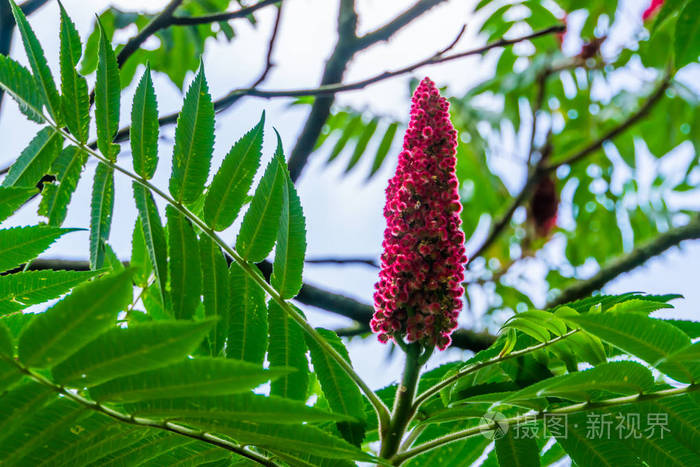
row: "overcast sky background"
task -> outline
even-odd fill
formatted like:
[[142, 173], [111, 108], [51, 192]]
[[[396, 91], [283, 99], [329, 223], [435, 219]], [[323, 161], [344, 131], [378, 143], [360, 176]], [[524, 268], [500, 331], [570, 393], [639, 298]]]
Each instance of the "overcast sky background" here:
[[[367, 156], [349, 176], [342, 176], [349, 154], [326, 167], [327, 150], [314, 154], [297, 185], [307, 219], [308, 257], [379, 256], [384, 226], [383, 211], [385, 183], [392, 174], [399, 148], [396, 143], [382, 171], [369, 184], [363, 183], [372, 160]], [[317, 86], [325, 61], [335, 43], [337, 0], [286, 0], [281, 30], [273, 59], [276, 65], [263, 89], [307, 88]], [[351, 64], [345, 79], [349, 82], [408, 64], [429, 56], [452, 41], [463, 24], [468, 23], [473, 1], [454, 0], [435, 8], [396, 35], [389, 43], [378, 45], [358, 55]], [[700, 262], [700, 242], [684, 242], [682, 249], [675, 248], [605, 287], [607, 293], [638, 291], [653, 293], [682, 293], [687, 299], [675, 303], [677, 309], [662, 316], [699, 319], [700, 289], [697, 285], [697, 266]], [[259, 22], [256, 28], [239, 19], [234, 24], [237, 35], [233, 42], [209, 42], [204, 61], [211, 92], [215, 99], [232, 89], [246, 86], [256, 78], [263, 65], [274, 9], [265, 7], [256, 14]], [[261, 111], [266, 110], [265, 162], [274, 152], [273, 126], [280, 132], [287, 153], [292, 148], [309, 107], [288, 107], [289, 101], [246, 98], [232, 110], [218, 115], [213, 168], [217, 168], [232, 144], [258, 121]], [[304, 274], [306, 281], [369, 303], [378, 270], [364, 266], [329, 266], [307, 265]], [[337, 102], [406, 120], [409, 104], [407, 75], [339, 96]], [[388, 360], [387, 347], [373, 339], [354, 339], [350, 345], [351, 358], [359, 372], [375, 389], [395, 381], [400, 375], [400, 359]], [[20, 114], [15, 104], [6, 95], [0, 117], [0, 167], [13, 161], [39, 129]], [[418, 70], [413, 77], [430, 76], [440, 86], [449, 86], [451, 94], [458, 95], [488, 75], [488, 64], [475, 57]], [[131, 195], [130, 181], [117, 173], [115, 208], [110, 243], [121, 258], [129, 258], [131, 235], [136, 211]], [[64, 0], [64, 5], [77, 26], [84, 44], [96, 15], [111, 3], [126, 9], [142, 11], [146, 2], [150, 12], [160, 9], [166, 1], [90, 1]], [[58, 75], [58, 3], [51, 2], [29, 18], [43, 46], [56, 79]], [[383, 24], [413, 2], [393, 0], [358, 0], [360, 34]], [[79, 185], [64, 226], [89, 228], [89, 201], [95, 162], [93, 158]], [[88, 253], [88, 232], [71, 233], [59, 241], [43, 257], [86, 258]], [[154, 74], [160, 114], [180, 110], [183, 95], [165, 76]], [[161, 129], [160, 162], [154, 182], [161, 187], [167, 187], [174, 126]], [[625, 22], [620, 28], [630, 34], [641, 26], [638, 19], [648, 1], [620, 1]], [[511, 191], [518, 189], [523, 177], [522, 163], [503, 156], [496, 164], [506, 174]], [[302, 307], [314, 324], [332, 328], [349, 325], [349, 320]], [[5, 222], [4, 226], [36, 224], [37, 200]], [[137, 80], [122, 93], [121, 126], [128, 124], [130, 104]], [[459, 350], [450, 350], [434, 355], [429, 366], [467, 356]], [[484, 43], [468, 30], [454, 50], [466, 50]], [[15, 34], [11, 56], [26, 64], [19, 34]], [[464, 326], [479, 327], [472, 316], [480, 314], [478, 308], [462, 315], [460, 322]], [[118, 164], [131, 169], [128, 146], [124, 146]], [[525, 274], [540, 278], [543, 269], [531, 264]], [[222, 235], [230, 243], [235, 242], [236, 224]], [[130, 28], [116, 38], [130, 37], [136, 30]], [[544, 290], [535, 290], [541, 306], [544, 301]], [[575, 51], [581, 45], [569, 41], [565, 47]], [[651, 168], [657, 163], [650, 158], [641, 164]], [[478, 237], [469, 244], [472, 250], [479, 243]], [[157, 200], [162, 213], [165, 204]]]

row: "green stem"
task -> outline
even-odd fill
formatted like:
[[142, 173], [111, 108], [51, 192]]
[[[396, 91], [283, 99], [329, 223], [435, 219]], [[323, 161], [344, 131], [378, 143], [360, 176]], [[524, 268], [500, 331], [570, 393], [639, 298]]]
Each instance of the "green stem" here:
[[579, 331], [581, 329], [575, 329], [566, 333], [551, 340], [529, 347], [502, 355], [500, 355], [484, 361], [475, 363], [462, 369], [462, 370], [450, 377], [443, 380], [439, 383], [431, 387], [426, 390], [416, 398], [413, 408], [413, 414], [417, 411], [423, 403], [446, 387], [450, 385], [459, 379], [469, 374], [491, 365], [495, 364], [533, 352], [554, 344], [563, 340]]
[[179, 211], [206, 234], [252, 277], [258, 284], [293, 320], [299, 324], [322, 349], [335, 360], [346, 373], [358, 386], [366, 396], [376, 412], [380, 428], [388, 426], [390, 417], [388, 409], [378, 396], [373, 392], [345, 359], [301, 316], [283, 299], [275, 289], [253, 270], [254, 266], [241, 257], [238, 253], [223, 240], [202, 220], [183, 205], [158, 188], [147, 180], [119, 166], [79, 141], [71, 134], [45, 117], [46, 121], [66, 138], [106, 165], [123, 174], [155, 193]]
[[481, 433], [503, 427], [503, 423], [510, 426], [529, 421], [543, 419], [546, 415], [559, 414], [563, 415], [603, 408], [608, 408], [637, 402], [641, 402], [686, 394], [700, 390], [700, 384], [694, 384], [683, 387], [667, 389], [654, 392], [637, 394], [592, 402], [584, 402], [554, 409], [541, 411], [535, 414], [526, 414], [480, 425], [440, 437], [420, 445], [413, 449], [397, 454], [389, 460], [392, 465], [398, 466], [407, 460], [428, 451], [452, 442], [458, 441]]
[[270, 459], [233, 442], [202, 430], [191, 428], [166, 420], [155, 420], [121, 412], [89, 399], [74, 391], [68, 390], [64, 386], [56, 384], [45, 377], [25, 367], [18, 360], [0, 354], [0, 360], [5, 361], [14, 366], [21, 373], [29, 377], [36, 382], [51, 389], [57, 393], [89, 409], [100, 413], [120, 422], [143, 427], [156, 428], [194, 439], [228, 450], [257, 463], [264, 466], [277, 467], [276, 463]]
[[380, 431], [382, 438], [380, 453], [380, 457], [387, 458], [391, 458], [397, 452], [406, 429], [412, 417], [412, 407], [419, 378], [420, 369], [422, 365], [420, 361], [421, 353], [421, 346], [418, 342], [407, 345], [406, 358], [403, 377], [401, 383], [397, 389], [391, 421], [386, 431]]

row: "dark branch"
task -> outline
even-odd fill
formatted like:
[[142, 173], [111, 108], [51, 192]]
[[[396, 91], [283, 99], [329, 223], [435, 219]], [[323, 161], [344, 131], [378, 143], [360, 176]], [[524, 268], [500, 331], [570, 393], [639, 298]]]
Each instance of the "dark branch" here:
[[289, 90], [260, 90], [252, 88], [233, 90], [228, 95], [243, 94], [256, 97], [266, 98], [287, 97], [322, 96], [361, 89], [384, 80], [409, 73], [425, 66], [448, 62], [483, 53], [494, 48], [502, 47], [533, 39], [541, 36], [562, 31], [563, 26], [554, 26], [546, 29], [513, 39], [502, 39], [485, 45], [481, 47], [462, 52], [449, 55], [439, 54], [399, 69], [391, 71], [387, 71], [363, 80], [352, 83], [327, 85], [316, 88]]
[[[356, 29], [358, 18], [356, 13], [354, 0], [341, 0], [338, 17], [338, 39], [335, 47], [324, 69], [321, 80], [321, 86], [341, 82], [348, 64], [357, 50], [352, 46], [356, 40]], [[303, 128], [289, 157], [288, 164], [292, 181], [297, 180], [317, 140], [323, 126], [329, 116], [334, 97], [332, 95], [319, 98], [315, 100]]]
[[329, 257], [327, 258], [323, 258], [312, 258], [304, 260], [308, 264], [322, 264], [345, 265], [349, 265], [358, 264], [371, 266], [377, 269], [379, 266], [375, 258], [333, 258]]
[[[282, 11], [283, 4], [280, 2], [268, 44], [265, 62], [263, 70], [251, 87], [254, 88], [263, 83], [274, 66], [272, 59], [272, 57], [277, 40], [279, 28], [281, 23]], [[225, 106], [215, 104], [215, 108], [217, 113], [233, 106], [243, 95], [234, 96]]]
[[700, 216], [696, 216], [691, 222], [684, 226], [672, 229], [637, 248], [628, 254], [614, 260], [605, 266], [589, 279], [576, 282], [569, 287], [561, 291], [546, 307], [551, 307], [586, 297], [599, 290], [606, 284], [617, 277], [642, 265], [649, 259], [659, 255], [669, 249], [680, 244], [683, 240], [700, 239]]
[[27, 16], [33, 13], [48, 2], [48, 0], [28, 0], [19, 5], [19, 6], [23, 13]]
[[183, 0], [171, 0], [164, 9], [156, 16], [135, 36], [128, 41], [118, 55], [117, 60], [120, 68], [132, 54], [136, 52], [145, 41], [159, 30], [167, 27], [172, 24], [174, 11], [179, 7]]
[[427, 11], [445, 0], [421, 0], [413, 6], [384, 26], [376, 30], [358, 38], [356, 42], [356, 46], [359, 50], [364, 49], [378, 42], [388, 40], [397, 32]]
[[215, 14], [192, 17], [178, 16], [173, 16], [170, 22], [170, 25], [194, 25], [211, 23], [230, 20], [245, 17], [251, 14], [257, 10], [266, 6], [282, 2], [282, 0], [263, 0], [254, 5], [231, 12], [227, 12]]

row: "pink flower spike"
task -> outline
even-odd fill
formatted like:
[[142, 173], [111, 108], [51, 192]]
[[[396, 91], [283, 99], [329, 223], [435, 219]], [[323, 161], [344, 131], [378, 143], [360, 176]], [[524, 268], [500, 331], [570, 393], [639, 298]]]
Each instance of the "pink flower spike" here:
[[425, 348], [436, 347], [443, 351], [451, 341], [450, 336], [456, 325], [456, 318], [462, 306], [461, 296], [464, 292], [460, 282], [464, 275], [465, 251], [463, 243], [466, 236], [460, 231], [461, 222], [458, 184], [455, 172], [457, 139], [455, 130], [449, 118], [448, 103], [430, 79], [425, 78], [417, 88], [412, 99], [410, 122], [404, 138], [403, 151], [399, 154], [397, 171], [389, 181], [384, 212], [387, 223], [383, 241], [384, 252], [381, 258], [381, 269], [375, 295], [375, 311], [372, 327], [381, 343], [390, 339], [420, 342]]

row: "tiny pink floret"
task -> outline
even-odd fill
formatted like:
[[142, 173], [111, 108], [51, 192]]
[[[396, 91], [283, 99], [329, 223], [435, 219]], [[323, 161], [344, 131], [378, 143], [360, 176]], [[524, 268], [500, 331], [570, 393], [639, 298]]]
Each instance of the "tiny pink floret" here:
[[384, 213], [387, 223], [384, 236], [381, 269], [374, 296], [375, 313], [370, 325], [381, 343], [390, 339], [421, 343], [425, 347], [437, 346], [442, 351], [451, 343], [450, 335], [457, 326], [457, 319], [462, 303], [465, 256], [464, 241], [465, 237], [461, 229], [459, 183], [455, 175], [457, 141], [456, 132], [449, 118], [448, 103], [430, 79], [425, 78], [413, 94], [409, 125], [404, 138], [403, 151], [399, 154], [398, 167], [386, 190], [386, 202]]

